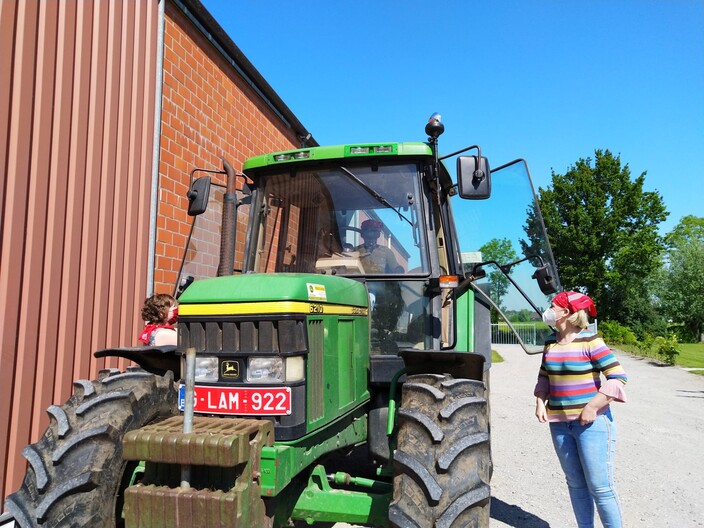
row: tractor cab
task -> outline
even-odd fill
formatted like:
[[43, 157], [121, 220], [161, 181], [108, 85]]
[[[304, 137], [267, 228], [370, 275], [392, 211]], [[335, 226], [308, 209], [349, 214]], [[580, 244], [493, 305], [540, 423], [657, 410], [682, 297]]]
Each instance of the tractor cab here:
[[244, 168], [254, 179], [253, 212], [245, 253], [244, 272], [263, 273], [304, 273], [340, 276], [363, 282], [368, 290], [369, 300], [371, 353], [396, 354], [403, 347], [433, 348], [441, 346], [431, 315], [434, 298], [430, 290], [437, 287], [437, 276], [447, 272], [448, 253], [438, 248], [436, 231], [430, 218], [432, 210], [431, 195], [424, 177], [429, 168], [426, 160], [363, 155], [370, 151], [421, 149], [426, 146], [393, 144], [353, 148], [349, 157], [320, 162], [313, 166], [276, 166], [262, 173], [253, 170], [256, 160]]

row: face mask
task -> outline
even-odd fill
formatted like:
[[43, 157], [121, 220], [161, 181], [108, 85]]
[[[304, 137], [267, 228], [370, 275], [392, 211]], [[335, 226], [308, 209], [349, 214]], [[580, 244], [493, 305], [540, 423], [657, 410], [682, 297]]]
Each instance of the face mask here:
[[542, 317], [544, 323], [550, 326], [552, 326], [556, 325], [557, 318], [555, 312], [553, 308], [548, 308], [543, 312]]
[[170, 325], [176, 324], [175, 323], [177, 322], [178, 312], [178, 307], [175, 307], [173, 310], [171, 318], [166, 322]]

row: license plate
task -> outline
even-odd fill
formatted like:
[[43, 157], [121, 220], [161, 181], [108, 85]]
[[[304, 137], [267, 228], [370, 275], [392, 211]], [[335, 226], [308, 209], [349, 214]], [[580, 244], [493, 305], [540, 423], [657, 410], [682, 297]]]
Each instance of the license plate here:
[[[196, 386], [194, 393], [194, 412], [213, 414], [238, 415], [291, 415], [291, 387], [234, 387]], [[181, 384], [179, 391], [179, 410], [185, 410], [185, 385]]]

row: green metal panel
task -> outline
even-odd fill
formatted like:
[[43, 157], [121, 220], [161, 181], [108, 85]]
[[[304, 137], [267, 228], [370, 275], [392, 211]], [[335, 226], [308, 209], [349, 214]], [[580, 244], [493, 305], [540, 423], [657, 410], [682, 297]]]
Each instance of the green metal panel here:
[[355, 365], [353, 365], [354, 347], [354, 321], [340, 318], [337, 324], [338, 337], [337, 344], [337, 353], [338, 365], [337, 371], [339, 374], [338, 395], [340, 407], [344, 407], [355, 400], [355, 381], [358, 373]]
[[[381, 157], [398, 156], [432, 156], [431, 148], [425, 143], [415, 142], [391, 143], [369, 143], [341, 145], [316, 147], [285, 151], [262, 155], [251, 158], [246, 161], [243, 168], [245, 172], [250, 169], [282, 164], [283, 163], [304, 163], [313, 160], [317, 161], [359, 157], [377, 156]], [[374, 147], [384, 147], [383, 152], [374, 153]], [[355, 151], [369, 147], [369, 151], [359, 153]], [[283, 160], [277, 160], [276, 157], [283, 157]]]
[[263, 447], [261, 453], [261, 480], [260, 484], [263, 496], [277, 496], [303, 468], [308, 466], [325, 454], [345, 447], [354, 445], [366, 440], [368, 427], [366, 411], [364, 406], [360, 406], [315, 432], [295, 441], [283, 443], [277, 443], [273, 446]]
[[[369, 362], [369, 323], [367, 317], [355, 316], [309, 316], [309, 356], [307, 373], [309, 405], [308, 432], [311, 432], [333, 421], [363, 403], [369, 400], [370, 396], [366, 382]], [[320, 349], [321, 328], [317, 321], [322, 321], [322, 366], [320, 360]], [[319, 405], [322, 398], [322, 415]]]
[[[180, 297], [178, 302], [183, 304], [200, 303], [294, 301], [338, 304], [366, 307], [368, 303], [366, 288], [360, 282], [338, 276], [286, 273], [275, 274], [251, 274], [227, 276], [195, 281]], [[311, 293], [309, 285], [322, 286], [322, 290], [317, 288]], [[324, 291], [324, 298], [320, 295]]]
[[456, 332], [457, 338], [455, 350], [460, 351], [474, 351], [474, 293], [470, 288], [460, 296], [456, 301], [456, 317], [457, 327]]

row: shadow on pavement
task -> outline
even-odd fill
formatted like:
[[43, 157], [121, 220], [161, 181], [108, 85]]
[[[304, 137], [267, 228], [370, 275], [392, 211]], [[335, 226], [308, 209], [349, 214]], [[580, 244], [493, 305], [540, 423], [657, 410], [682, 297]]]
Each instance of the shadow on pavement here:
[[681, 390], [677, 390], [675, 394], [679, 397], [692, 398], [704, 398], [704, 391]]
[[510, 505], [492, 496], [491, 501], [491, 518], [506, 524], [509, 526], [519, 528], [550, 528], [549, 523], [515, 505]]

